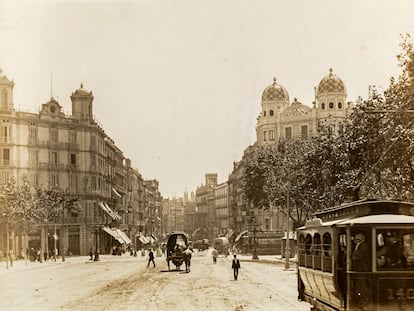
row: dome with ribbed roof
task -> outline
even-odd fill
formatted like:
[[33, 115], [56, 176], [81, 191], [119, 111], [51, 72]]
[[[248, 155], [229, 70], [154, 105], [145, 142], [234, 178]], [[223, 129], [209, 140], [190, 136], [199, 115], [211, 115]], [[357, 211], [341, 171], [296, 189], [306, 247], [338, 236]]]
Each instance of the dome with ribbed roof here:
[[329, 74], [322, 79], [319, 84], [317, 88], [317, 92], [318, 94], [323, 93], [346, 93], [346, 89], [345, 85], [341, 79], [335, 75], [334, 76], [333, 71], [331, 67], [329, 70]]
[[289, 95], [285, 88], [282, 86], [276, 83], [276, 78], [273, 78], [273, 84], [267, 87], [263, 92], [262, 97], [262, 101], [285, 101], [289, 102]]

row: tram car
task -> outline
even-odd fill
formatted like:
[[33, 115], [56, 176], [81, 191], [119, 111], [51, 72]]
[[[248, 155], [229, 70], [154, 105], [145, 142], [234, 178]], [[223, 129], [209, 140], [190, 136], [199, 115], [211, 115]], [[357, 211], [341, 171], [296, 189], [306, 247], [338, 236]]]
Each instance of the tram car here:
[[297, 229], [298, 243], [298, 298], [312, 304], [311, 311], [338, 311], [359, 310], [382, 311], [414, 310], [414, 203], [392, 200], [373, 200], [365, 199], [324, 210], [314, 214], [314, 218], [306, 222], [304, 226]]
[[176, 231], [168, 234], [166, 246], [166, 258], [169, 271], [170, 269], [170, 263], [171, 261], [176, 267], [177, 270], [183, 264], [185, 260], [185, 255], [184, 251], [188, 249], [189, 246], [188, 241], [188, 235], [184, 232], [180, 231]]

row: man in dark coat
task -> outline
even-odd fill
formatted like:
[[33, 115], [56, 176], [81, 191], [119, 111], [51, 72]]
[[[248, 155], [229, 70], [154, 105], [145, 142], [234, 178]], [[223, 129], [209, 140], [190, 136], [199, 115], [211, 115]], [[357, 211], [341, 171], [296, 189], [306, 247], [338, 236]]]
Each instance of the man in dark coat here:
[[232, 261], [232, 267], [234, 276], [234, 280], [237, 280], [238, 276], [238, 272], [240, 268], [240, 262], [236, 257], [236, 255], [234, 255], [234, 259]]
[[[368, 272], [370, 267], [370, 249], [365, 239], [365, 235], [362, 233], [356, 233], [355, 238], [355, 246], [351, 256], [351, 270], [359, 272]], [[352, 283], [355, 304], [359, 307], [362, 308], [367, 305], [369, 301], [367, 289], [369, 284], [365, 278], [355, 278]]]
[[149, 256], [147, 267], [149, 267], [150, 263], [152, 262], [154, 267], [156, 266], [155, 263], [153, 250], [151, 249], [150, 249], [149, 253], [148, 257]]

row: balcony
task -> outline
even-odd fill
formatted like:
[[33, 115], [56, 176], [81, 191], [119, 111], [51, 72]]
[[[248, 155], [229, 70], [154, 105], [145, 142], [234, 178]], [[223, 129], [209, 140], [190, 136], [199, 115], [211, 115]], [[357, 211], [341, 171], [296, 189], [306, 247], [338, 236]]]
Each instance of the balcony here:
[[63, 170], [65, 168], [64, 164], [56, 163], [42, 162], [38, 162], [37, 164], [37, 168], [39, 169], [43, 169], [52, 170], [52, 169], [59, 170]]
[[16, 143], [16, 139], [15, 137], [11, 137], [5, 136], [7, 137], [0, 137], [0, 143], [3, 144], [14, 144]]
[[16, 161], [4, 160], [5, 159], [1, 160], [0, 161], [0, 167], [4, 167], [3, 168], [7, 167], [11, 168], [12, 167], [16, 167]]

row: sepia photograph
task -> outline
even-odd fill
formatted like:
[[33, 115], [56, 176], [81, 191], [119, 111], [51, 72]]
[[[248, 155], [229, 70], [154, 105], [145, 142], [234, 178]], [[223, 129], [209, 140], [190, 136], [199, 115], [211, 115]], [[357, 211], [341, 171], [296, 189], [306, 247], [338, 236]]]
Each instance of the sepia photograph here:
[[322, 0], [0, 0], [0, 311], [213, 311], [414, 311], [414, 2], [407, 0], [326, 1]]

